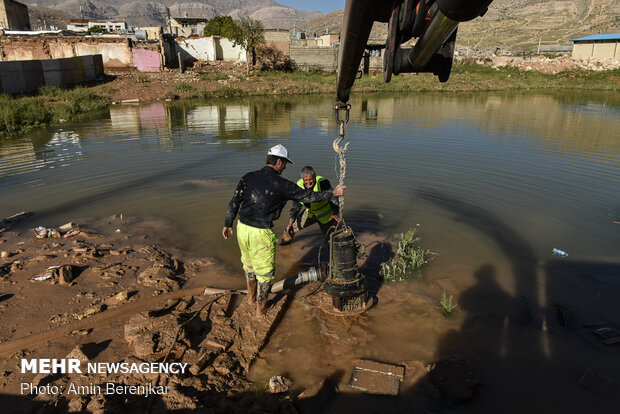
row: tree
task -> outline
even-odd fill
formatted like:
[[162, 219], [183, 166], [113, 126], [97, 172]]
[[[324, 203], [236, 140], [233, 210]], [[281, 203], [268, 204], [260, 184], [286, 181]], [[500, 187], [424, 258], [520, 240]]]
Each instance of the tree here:
[[85, 34], [87, 35], [96, 34], [108, 33], [108, 31], [102, 27], [100, 26], [93, 26], [89, 28], [88, 29]]
[[210, 19], [204, 29], [204, 37], [213, 36], [221, 36], [230, 39], [235, 39], [238, 35], [240, 28], [230, 16], [217, 16], [211, 19]]
[[246, 50], [247, 70], [248, 75], [250, 71], [250, 61], [252, 66], [256, 64], [256, 48], [265, 42], [264, 33], [264, 29], [262, 23], [259, 21], [251, 19], [243, 19], [238, 23], [239, 31], [234, 39], [233, 38], [235, 45], [240, 45]]

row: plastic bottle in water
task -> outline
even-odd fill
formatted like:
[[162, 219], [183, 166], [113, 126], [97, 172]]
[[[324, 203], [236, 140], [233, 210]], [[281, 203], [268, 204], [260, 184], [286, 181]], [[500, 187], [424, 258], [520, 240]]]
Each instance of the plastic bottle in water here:
[[555, 248], [553, 248], [552, 253], [559, 256], [567, 257], [570, 255], [565, 251]]

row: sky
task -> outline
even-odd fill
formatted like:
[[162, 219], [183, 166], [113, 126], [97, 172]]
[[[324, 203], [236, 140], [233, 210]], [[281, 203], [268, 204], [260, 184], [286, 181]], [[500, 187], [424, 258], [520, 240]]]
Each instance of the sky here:
[[320, 11], [325, 14], [338, 10], [344, 9], [345, 0], [314, 0], [310, 1], [306, 0], [276, 0], [277, 3], [287, 6], [302, 10], [309, 11]]

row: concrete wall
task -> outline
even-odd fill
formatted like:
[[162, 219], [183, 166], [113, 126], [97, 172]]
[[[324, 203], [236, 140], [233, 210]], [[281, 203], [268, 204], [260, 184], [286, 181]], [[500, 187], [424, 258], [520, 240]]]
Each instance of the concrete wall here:
[[[171, 47], [165, 48], [166, 53], [181, 53], [184, 64], [187, 65], [197, 61], [213, 61], [220, 60], [238, 62], [246, 62], [246, 57], [245, 50], [240, 46], [233, 46], [233, 42], [228, 39], [215, 36], [201, 38], [177, 40], [176, 47]], [[178, 56], [170, 56], [166, 55], [166, 61], [177, 62]]]
[[132, 49], [133, 61], [134, 64], [137, 69], [142, 72], [160, 72], [162, 64], [162, 58], [160, 53], [156, 51], [141, 49]]
[[234, 46], [234, 42], [228, 39], [224, 38], [219, 38], [215, 37], [215, 44], [216, 56], [217, 60], [231, 61], [236, 62], [246, 62], [246, 51], [242, 46], [238, 45]]
[[103, 60], [103, 64], [106, 69], [124, 69], [133, 67], [133, 57], [128, 39], [118, 38], [83, 38], [61, 37], [48, 38], [21, 36], [1, 36], [0, 41], [0, 61], [41, 60], [101, 54]]
[[204, 38], [178, 40], [177, 43], [181, 49], [196, 60], [201, 61], [216, 61], [216, 49], [215, 42], [213, 37], [202, 37]]
[[290, 50], [290, 56], [291, 60], [299, 69], [306, 70], [336, 71], [337, 67], [338, 52], [339, 48], [337, 47], [301, 47], [291, 45]]
[[0, 62], [0, 92], [15, 94], [35, 91], [43, 85], [55, 85], [60, 86], [77, 84], [91, 81], [103, 75], [103, 64], [101, 55], [93, 55], [68, 58], [45, 60], [35, 60]]
[[163, 32], [161, 26], [147, 26], [143, 27], [135, 28], [137, 29], [146, 31], [148, 40], [159, 40], [162, 36]]
[[28, 9], [26, 5], [12, 0], [0, 0], [0, 26], [2, 26], [14, 30], [31, 30], [30, 21], [28, 13]]
[[620, 46], [619, 42], [599, 42], [595, 43], [575, 43], [573, 47], [572, 57], [576, 59], [586, 59], [590, 58], [605, 59], [613, 58], [620, 59]]

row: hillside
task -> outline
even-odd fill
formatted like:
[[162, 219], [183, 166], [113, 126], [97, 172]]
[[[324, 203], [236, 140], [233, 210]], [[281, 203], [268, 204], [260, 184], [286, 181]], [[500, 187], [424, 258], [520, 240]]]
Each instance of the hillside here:
[[32, 27], [41, 27], [44, 20], [49, 28], [48, 19], [54, 14], [54, 25], [64, 27], [68, 22], [70, 18], [79, 18], [81, 14], [85, 19], [99, 19], [122, 20], [133, 26], [143, 26], [164, 25], [167, 12], [167, 7], [172, 16], [211, 17], [222, 15], [230, 15], [235, 18], [242, 17], [248, 17], [262, 21], [266, 28], [290, 28], [297, 27], [312, 19], [322, 15], [320, 12], [311, 12], [299, 10], [280, 5], [273, 0], [124, 0], [21, 0], [30, 7], [34, 6], [30, 12], [31, 22]]
[[[458, 47], [464, 47], [468, 45], [473, 48], [494, 49], [499, 47], [516, 51], [531, 50], [537, 46], [540, 38], [542, 45], [569, 45], [572, 38], [598, 33], [620, 32], [620, 0], [588, 0], [566, 1], [532, 0], [494, 0], [485, 16], [459, 25], [459, 33], [457, 39]], [[311, 33], [322, 33], [326, 31], [339, 32], [342, 25], [343, 11], [336, 11], [308, 22], [303, 29]], [[371, 38], [385, 38], [387, 34], [387, 24], [376, 24], [371, 34]]]

